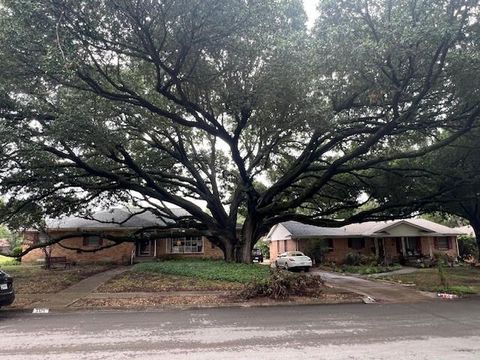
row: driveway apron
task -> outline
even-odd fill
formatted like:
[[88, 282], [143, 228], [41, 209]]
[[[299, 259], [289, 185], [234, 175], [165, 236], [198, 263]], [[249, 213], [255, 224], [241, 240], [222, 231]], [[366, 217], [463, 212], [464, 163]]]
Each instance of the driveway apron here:
[[360, 294], [365, 297], [372, 297], [376, 302], [389, 303], [394, 303], [417, 302], [435, 299], [434, 295], [430, 293], [420, 291], [410, 287], [383, 282], [369, 280], [355, 276], [347, 275], [321, 270], [312, 270], [312, 275], [320, 276], [325, 280], [326, 284], [336, 288], [343, 289]]

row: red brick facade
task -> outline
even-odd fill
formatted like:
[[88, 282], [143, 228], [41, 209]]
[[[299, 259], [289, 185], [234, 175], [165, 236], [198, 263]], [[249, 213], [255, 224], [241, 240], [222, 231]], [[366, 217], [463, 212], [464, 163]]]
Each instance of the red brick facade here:
[[[98, 263], [105, 262], [109, 263], [126, 264], [131, 261], [132, 254], [135, 254], [136, 244], [127, 242], [120, 244], [110, 248], [104, 249], [94, 252], [87, 252], [79, 250], [72, 250], [64, 247], [86, 250], [94, 249], [97, 246], [86, 246], [83, 237], [77, 237], [63, 240], [59, 244], [51, 245], [51, 256], [66, 257], [68, 261], [78, 263]], [[189, 254], [172, 254], [167, 252], [167, 243], [166, 239], [151, 240], [151, 253], [145, 258], [206, 258], [223, 259], [223, 253], [221, 249], [211, 243], [207, 238], [203, 237], [203, 243], [202, 252]], [[27, 254], [22, 258], [22, 262], [32, 262], [43, 261], [45, 257], [43, 249], [35, 249]], [[33, 242], [37, 241], [38, 233], [32, 232], [25, 233], [25, 241], [23, 247], [24, 250]], [[60, 236], [65, 234], [64, 232], [56, 232], [51, 235]], [[102, 246], [108, 245], [110, 240], [102, 240]]]
[[[375, 256], [376, 253], [375, 238], [363, 238], [364, 243], [364, 247], [360, 249], [354, 249], [349, 246], [349, 238], [336, 238], [332, 240], [333, 248], [325, 255], [325, 261], [339, 264], [343, 264], [348, 253], [357, 253], [369, 256]], [[278, 254], [288, 251], [293, 251], [297, 250], [302, 251], [306, 251], [306, 244], [312, 241], [321, 241], [321, 239], [281, 239], [270, 242], [270, 259], [273, 260], [277, 258]], [[431, 257], [436, 253], [442, 253], [454, 257], [458, 256], [457, 245], [457, 241], [456, 237], [448, 237], [449, 245], [449, 249], [440, 249], [436, 248], [434, 238], [430, 237], [420, 237], [420, 246], [419, 250], [422, 256]], [[401, 237], [391, 237], [389, 238], [379, 238], [377, 241], [378, 250], [381, 256], [383, 255], [388, 261], [396, 261], [401, 257], [402, 251]], [[382, 255], [382, 247], [384, 251]]]

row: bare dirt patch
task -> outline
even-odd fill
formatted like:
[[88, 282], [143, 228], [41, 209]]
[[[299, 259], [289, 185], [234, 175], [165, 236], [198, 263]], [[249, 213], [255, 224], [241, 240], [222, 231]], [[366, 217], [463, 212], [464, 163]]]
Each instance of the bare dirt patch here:
[[16, 266], [5, 269], [14, 279], [14, 287], [17, 298], [16, 302], [21, 300], [23, 294], [49, 294], [58, 292], [88, 277], [113, 267], [109, 265], [83, 265], [81, 266], [75, 266], [69, 269], [61, 269], [47, 270], [40, 267]]
[[115, 277], [98, 288], [95, 292], [106, 293], [139, 292], [153, 292], [176, 291], [236, 291], [242, 289], [243, 285], [239, 283], [225, 281], [201, 279], [192, 277], [153, 273], [128, 271]]

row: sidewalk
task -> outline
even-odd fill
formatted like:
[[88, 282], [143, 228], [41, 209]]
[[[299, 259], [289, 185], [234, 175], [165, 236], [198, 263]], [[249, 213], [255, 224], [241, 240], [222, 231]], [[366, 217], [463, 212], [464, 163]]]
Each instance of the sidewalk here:
[[71, 304], [80, 299], [88, 296], [96, 290], [99, 286], [120, 274], [129, 270], [130, 268], [125, 266], [105, 271], [87, 278], [55, 294], [42, 294], [41, 296], [42, 300], [33, 304], [37, 308], [42, 308], [59, 309], [67, 307]]

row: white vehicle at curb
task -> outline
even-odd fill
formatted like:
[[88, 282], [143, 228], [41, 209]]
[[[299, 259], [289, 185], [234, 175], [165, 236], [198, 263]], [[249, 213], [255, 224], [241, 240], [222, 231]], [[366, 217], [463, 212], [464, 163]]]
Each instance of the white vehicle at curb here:
[[291, 251], [282, 253], [276, 258], [275, 264], [277, 268], [283, 268], [287, 270], [292, 269], [302, 269], [308, 272], [312, 265], [312, 261], [310, 257], [306, 256], [304, 253], [297, 251]]

